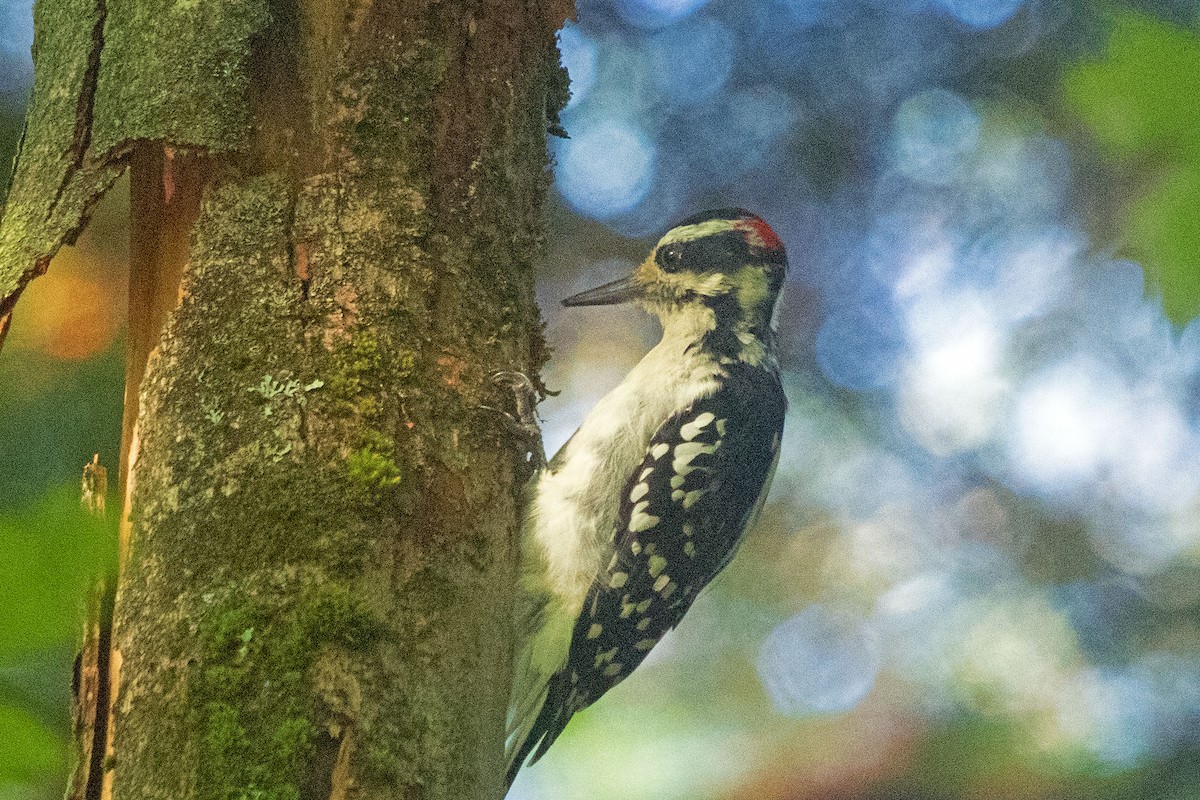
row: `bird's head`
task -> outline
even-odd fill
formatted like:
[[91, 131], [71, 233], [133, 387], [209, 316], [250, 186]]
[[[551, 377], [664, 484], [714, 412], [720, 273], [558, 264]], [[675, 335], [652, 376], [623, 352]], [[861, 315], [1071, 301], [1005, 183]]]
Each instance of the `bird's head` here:
[[604, 305], [634, 301], [659, 316], [666, 326], [673, 317], [691, 311], [709, 309], [716, 325], [740, 323], [751, 328], [764, 328], [769, 326], [786, 273], [786, 257], [783, 243], [766, 222], [748, 211], [734, 208], [704, 212], [685, 219], [665, 234], [645, 260], [629, 276], [567, 298], [562, 303], [567, 306]]

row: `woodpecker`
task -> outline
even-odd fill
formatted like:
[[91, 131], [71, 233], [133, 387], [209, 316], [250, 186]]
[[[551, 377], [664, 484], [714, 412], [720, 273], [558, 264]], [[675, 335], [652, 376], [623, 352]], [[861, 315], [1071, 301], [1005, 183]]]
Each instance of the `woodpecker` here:
[[786, 258], [782, 242], [765, 221], [743, 209], [721, 209], [690, 216], [664, 235], [647, 259], [629, 276], [563, 300], [565, 306], [607, 305], [632, 301], [660, 319], [663, 338], [593, 410], [561, 450], [531, 478], [522, 525], [522, 568], [517, 651], [507, 733], [508, 785], [527, 759], [536, 763], [573, 717], [630, 674], [668, 631], [677, 626], [701, 590], [726, 566], [761, 507], [778, 459], [786, 405], [775, 352], [774, 311], [785, 278]]

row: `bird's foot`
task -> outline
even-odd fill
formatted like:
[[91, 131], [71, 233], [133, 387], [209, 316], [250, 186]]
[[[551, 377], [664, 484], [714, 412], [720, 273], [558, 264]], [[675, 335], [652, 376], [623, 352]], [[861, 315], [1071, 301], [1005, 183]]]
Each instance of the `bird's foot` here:
[[516, 415], [497, 409], [505, 420], [510, 432], [522, 445], [528, 456], [528, 463], [535, 472], [546, 466], [546, 460], [541, 430], [536, 417], [537, 392], [531, 380], [524, 373], [513, 371], [496, 372], [492, 377], [492, 382], [513, 392]]

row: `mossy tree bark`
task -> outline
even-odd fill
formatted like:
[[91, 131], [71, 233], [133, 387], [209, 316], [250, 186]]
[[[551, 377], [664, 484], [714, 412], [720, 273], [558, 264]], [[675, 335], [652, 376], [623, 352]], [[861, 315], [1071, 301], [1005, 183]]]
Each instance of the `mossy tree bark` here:
[[37, 75], [25, 140], [0, 230], [0, 328], [24, 287], [85, 221], [89, 207], [123, 169], [131, 167], [133, 194], [129, 379], [122, 478], [127, 508], [112, 636], [87, 674], [101, 676], [71, 790], [76, 797], [259, 800], [326, 798], [498, 798], [502, 793], [504, 713], [509, 679], [509, 622], [515, 574], [516, 501], [524, 463], [492, 407], [505, 402], [488, 377], [501, 369], [536, 373], [544, 357], [532, 287], [544, 190], [546, 113], [562, 104], [563, 80], [552, 38], [567, 9], [559, 0], [205, 0], [40, 0], [36, 9]]

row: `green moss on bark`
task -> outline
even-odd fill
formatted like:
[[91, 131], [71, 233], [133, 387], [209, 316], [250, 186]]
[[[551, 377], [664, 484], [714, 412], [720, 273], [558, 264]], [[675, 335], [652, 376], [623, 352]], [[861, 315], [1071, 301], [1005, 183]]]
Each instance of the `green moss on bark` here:
[[307, 445], [304, 418], [323, 388], [319, 367], [305, 350], [297, 309], [300, 291], [287, 276], [290, 193], [284, 180], [267, 177], [216, 186], [205, 200], [193, 243], [193, 269], [185, 285], [186, 298], [172, 321], [149, 372], [134, 509], [133, 555], [123, 586], [118, 622], [127, 673], [140, 677], [123, 684], [117, 730], [118, 784], [125, 797], [166, 797], [181, 784], [175, 752], [194, 752], [196, 761], [186, 782], [198, 798], [292, 798], [304, 782], [320, 718], [312, 684], [312, 667], [322, 649], [369, 647], [381, 627], [345, 581], [362, 570], [363, 537], [370, 529], [354, 504], [357, 486], [334, 459], [324, 459]]
[[38, 2], [35, 7], [35, 81], [26, 115], [26, 128], [0, 224], [0, 319], [11, 308], [26, 283], [45, 269], [51, 257], [63, 243], [73, 241], [95, 203], [123, 171], [123, 166], [104, 157], [95, 157], [89, 146], [93, 93], [100, 52], [104, 5], [96, 0], [62, 0], [58, 2]]
[[385, 492], [401, 483], [402, 479], [402, 472], [395, 459], [395, 443], [390, 437], [377, 431], [369, 431], [364, 436], [365, 444], [351, 452], [347, 458], [348, 480], [363, 496], [365, 501], [369, 501], [378, 493]]
[[[195, 225], [184, 291], [144, 381], [130, 558], [117, 613], [123, 676], [116, 707], [114, 798], [307, 798], [319, 796], [492, 800], [501, 788], [520, 461], [492, 407], [508, 400], [488, 377], [502, 368], [536, 372], [543, 356], [531, 276], [540, 244], [540, 200], [545, 187], [546, 41], [536, 8], [514, 22], [511, 5], [490, 0], [469, 26], [460, 4], [363, 3], [341, 24], [325, 4], [301, 2], [299, 19], [265, 29], [261, 36], [322, 36], [299, 44], [298, 65], [338, 64], [331, 74], [299, 76], [303, 87], [331, 86], [295, 110], [316, 119], [312, 161], [266, 167], [271, 158], [220, 158]], [[298, 126], [258, 108], [254, 136], [277, 143]], [[256, 57], [255, 63], [276, 69], [288, 59]], [[285, 158], [287, 147], [263, 147], [274, 158]], [[138, 25], [132, 5], [121, 25]], [[276, 56], [297, 44], [271, 44]], [[228, 42], [249, 35], [235, 25]]]
[[94, 146], [103, 152], [134, 139], [161, 139], [186, 147], [216, 151], [248, 151], [251, 140], [250, 76], [247, 71], [253, 37], [265, 28], [270, 19], [266, 0], [106, 0], [108, 18], [104, 27], [104, 52], [95, 101]]
[[27, 282], [43, 272], [61, 244], [73, 242], [95, 203], [125, 169], [125, 145], [137, 140], [163, 140], [179, 148], [217, 152], [250, 150], [253, 139], [248, 67], [254, 39], [270, 21], [266, 0], [44, 0], [35, 5], [35, 82], [26, 118], [26, 131], [0, 225], [0, 318], [10, 310]]
[[378, 641], [384, 627], [350, 587], [315, 574], [289, 580], [280, 574], [289, 590], [263, 598], [258, 580], [242, 586], [249, 596], [230, 593], [220, 599], [211, 594], [197, 632], [199, 651], [191, 690], [196, 696], [188, 723], [201, 734], [202, 747], [196, 797], [206, 800], [224, 800], [243, 797], [261, 800], [297, 800], [307, 782], [323, 711], [314, 697], [314, 666], [325, 648], [369, 649]]
[[[380, 244], [355, 240], [362, 229], [307, 219], [312, 279], [306, 300], [292, 271], [292, 195], [287, 180], [266, 176], [215, 184], [204, 199], [183, 299], [152, 362], [143, 393], [142, 453], [137, 465], [131, 564], [125, 576], [117, 622], [125, 676], [117, 703], [118, 794], [123, 797], [172, 797], [184, 780], [195, 792], [173, 796], [290, 798], [311, 780], [314, 741], [350, 727], [361, 744], [361, 781], [444, 788], [431, 796], [469, 796], [477, 779], [444, 766], [479, 757], [478, 694], [461, 694], [463, 674], [480, 675], [502, 711], [507, 665], [496, 649], [504, 641], [514, 505], [511, 458], [494, 456], [465, 405], [459, 366], [419, 373], [418, 363], [438, 363], [445, 350], [396, 346], [428, 338], [414, 314], [395, 302], [425, 280], [423, 268], [383, 270], [374, 259], [347, 257], [346, 251]], [[197, 766], [182, 779], [175, 759], [190, 748]], [[411, 255], [416, 248], [391, 233], [387, 241]], [[501, 718], [493, 731], [498, 755]]]

